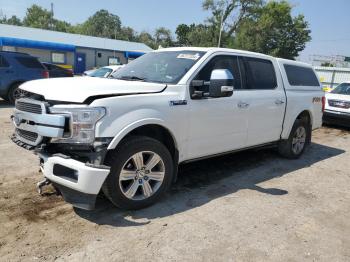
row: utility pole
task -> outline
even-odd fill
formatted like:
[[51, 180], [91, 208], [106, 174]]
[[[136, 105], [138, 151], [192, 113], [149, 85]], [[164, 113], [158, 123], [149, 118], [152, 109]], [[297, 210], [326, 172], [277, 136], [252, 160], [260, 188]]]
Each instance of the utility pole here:
[[222, 12], [220, 24], [220, 30], [219, 35], [218, 46], [220, 49], [221, 44], [221, 40], [223, 27], [223, 23], [224, 9]]
[[[114, 39], [117, 40], [117, 30], [118, 29], [114, 28]], [[113, 54], [114, 58], [116, 57], [115, 49], [114, 47], [114, 51], [113, 49], [114, 52], [114, 56]]]
[[50, 23], [51, 25], [50, 24], [51, 28], [52, 30], [54, 26], [53, 20], [54, 14], [54, 5], [55, 4], [51, 3], [51, 19]]

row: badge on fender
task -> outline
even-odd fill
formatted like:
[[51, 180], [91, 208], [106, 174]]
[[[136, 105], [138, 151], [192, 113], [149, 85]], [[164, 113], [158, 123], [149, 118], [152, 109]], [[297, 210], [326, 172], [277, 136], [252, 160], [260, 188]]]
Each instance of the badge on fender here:
[[176, 100], [174, 101], [169, 101], [169, 105], [171, 106], [186, 105], [187, 105], [187, 100]]

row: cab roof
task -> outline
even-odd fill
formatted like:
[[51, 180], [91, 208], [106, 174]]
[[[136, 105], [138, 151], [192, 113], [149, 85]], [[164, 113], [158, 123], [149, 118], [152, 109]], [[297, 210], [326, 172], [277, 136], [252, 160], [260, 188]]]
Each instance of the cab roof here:
[[229, 52], [243, 54], [247, 54], [261, 56], [272, 58], [274, 57], [260, 53], [247, 51], [235, 49], [226, 48], [208, 47], [210, 48], [198, 47], [172, 47], [170, 48], [164, 48], [156, 50], [155, 52], [174, 51], [190, 51], [207, 52], [211, 53], [220, 52]]
[[273, 57], [272, 56], [260, 53], [242, 50], [226, 48], [208, 47], [210, 48], [196, 47], [173, 47], [169, 48], [164, 48], [156, 50], [155, 52], [175, 51], [190, 51], [205, 52], [210, 54], [218, 52], [228, 52], [237, 54], [248, 55], [257, 56], [262, 58], [266, 58], [275, 59], [280, 63], [287, 64], [291, 64], [298, 65], [306, 67], [312, 67], [311, 65], [303, 62], [298, 61], [279, 58]]

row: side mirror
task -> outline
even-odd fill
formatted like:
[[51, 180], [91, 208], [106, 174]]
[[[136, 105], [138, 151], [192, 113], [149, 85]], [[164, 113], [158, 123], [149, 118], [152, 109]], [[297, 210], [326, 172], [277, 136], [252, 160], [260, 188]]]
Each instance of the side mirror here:
[[209, 91], [209, 97], [215, 97], [213, 98], [223, 97], [227, 97], [232, 96], [234, 88], [233, 84], [234, 82], [234, 78], [232, 74], [229, 70], [225, 69], [216, 69], [212, 71], [210, 80]]

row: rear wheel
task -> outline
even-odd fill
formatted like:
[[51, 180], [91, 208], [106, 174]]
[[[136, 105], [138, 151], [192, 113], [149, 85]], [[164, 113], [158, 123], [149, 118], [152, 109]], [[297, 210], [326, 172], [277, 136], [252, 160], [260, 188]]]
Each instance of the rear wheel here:
[[287, 158], [294, 159], [299, 158], [303, 153], [306, 147], [309, 143], [310, 140], [311, 142], [311, 130], [310, 123], [304, 119], [297, 119], [294, 124], [289, 136], [290, 137], [286, 140], [281, 140], [278, 148], [281, 155]]
[[12, 85], [10, 89], [9, 88], [8, 97], [8, 101], [12, 104], [14, 104], [17, 99], [26, 97], [30, 94], [29, 93], [25, 91], [20, 89], [19, 87], [20, 83], [19, 83]]
[[111, 166], [111, 171], [104, 184], [103, 191], [113, 204], [124, 209], [138, 209], [146, 207], [154, 203], [164, 194], [171, 184], [173, 173], [173, 162], [170, 154], [167, 148], [161, 143], [154, 139], [146, 137], [131, 137], [125, 141], [113, 152], [107, 157], [106, 164]]

